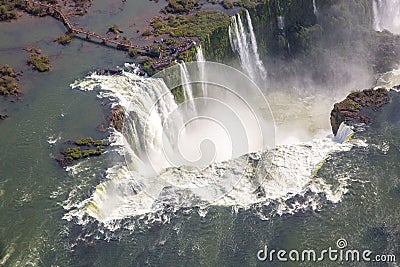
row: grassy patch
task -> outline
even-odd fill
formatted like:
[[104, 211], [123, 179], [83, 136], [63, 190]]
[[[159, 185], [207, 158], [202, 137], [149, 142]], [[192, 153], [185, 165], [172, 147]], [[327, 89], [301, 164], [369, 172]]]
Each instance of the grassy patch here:
[[116, 34], [122, 33], [124, 32], [120, 29], [119, 28], [116, 24], [112, 24], [114, 25], [109, 26], [108, 31], [109, 32]]
[[85, 145], [90, 146], [94, 141], [95, 140], [91, 137], [87, 137], [87, 138], [80, 139], [75, 141], [75, 144], [79, 146], [81, 146]]
[[197, 37], [203, 41], [207, 40], [212, 33], [218, 28], [222, 27], [226, 27], [230, 22], [229, 16], [219, 11], [214, 10], [212, 11], [200, 11], [186, 16], [178, 15], [170, 15], [165, 21], [158, 17], [152, 20], [151, 25], [153, 27], [155, 35], [168, 34], [173, 37]]
[[16, 81], [16, 76], [17, 76], [14, 71], [10, 66], [6, 65], [1, 66], [0, 64], [0, 94], [5, 96], [12, 95], [17, 95], [18, 93], [18, 85]]
[[84, 158], [92, 156], [100, 156], [103, 152], [103, 146], [107, 146], [110, 144], [105, 143], [101, 140], [96, 140], [91, 137], [87, 137], [72, 142], [70, 141], [66, 143], [75, 146], [70, 146], [65, 148], [61, 150], [61, 156], [56, 159], [61, 166], [66, 166], [70, 165], [75, 161]]
[[12, 0], [11, 2], [7, 1], [1, 1], [2, 5], [0, 5], [0, 21], [9, 21], [13, 19], [16, 19], [17, 17], [15, 10], [15, 4]]
[[35, 53], [32, 53], [29, 58], [28, 60], [28, 64], [40, 72], [45, 72], [50, 70], [50, 61], [48, 57], [44, 55], [40, 55]]
[[171, 13], [187, 13], [193, 10], [195, 6], [196, 2], [195, 0], [168, 0], [168, 4], [166, 8], [165, 9], [166, 12]]
[[229, 1], [225, 0], [222, 2], [222, 6], [226, 9], [230, 9], [234, 7], [232, 6], [234, 6], [232, 2], [228, 0]]
[[137, 57], [138, 53], [137, 49], [135, 48], [129, 48], [128, 51], [128, 55], [131, 57]]
[[59, 44], [66, 45], [72, 42], [72, 38], [71, 35], [65, 34], [66, 35], [62, 35], [58, 37], [57, 37], [55, 41], [59, 43]]

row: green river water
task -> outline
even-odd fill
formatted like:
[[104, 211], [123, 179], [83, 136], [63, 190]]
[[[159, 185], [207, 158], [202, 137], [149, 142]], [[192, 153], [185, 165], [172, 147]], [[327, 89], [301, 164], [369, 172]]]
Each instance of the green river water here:
[[[0, 123], [0, 265], [9, 266], [296, 266], [386, 266], [388, 264], [335, 262], [312, 263], [308, 262], [283, 263], [279, 262], [267, 263], [257, 260], [256, 253], [267, 244], [272, 249], [326, 249], [330, 247], [336, 248], [336, 241], [341, 238], [347, 239], [349, 249], [370, 249], [376, 254], [394, 254], [400, 261], [400, 119], [398, 109], [400, 102], [398, 93], [393, 93], [393, 102], [385, 108], [377, 125], [355, 135], [352, 140], [365, 142], [367, 146], [355, 146], [350, 151], [331, 154], [316, 177], [329, 181], [344, 180], [347, 191], [340, 202], [333, 203], [325, 199], [323, 194], [318, 195], [319, 205], [316, 210], [306, 209], [302, 211], [281, 216], [273, 211], [274, 204], [236, 213], [229, 207], [211, 207], [205, 217], [200, 217], [195, 208], [168, 213], [170, 222], [165, 224], [155, 223], [149, 228], [145, 222], [132, 230], [117, 226], [115, 231], [108, 230], [91, 218], [84, 226], [62, 218], [66, 212], [63, 206], [70, 193], [76, 191], [90, 196], [109, 163], [110, 159], [90, 159], [92, 169], [73, 176], [60, 167], [53, 158], [58, 155], [57, 147], [48, 143], [49, 138], [75, 139], [87, 136], [103, 138], [95, 129], [98, 124], [104, 121], [104, 108], [95, 93], [72, 90], [69, 85], [93, 69], [115, 67], [131, 59], [123, 52], [75, 39], [70, 45], [64, 47], [53, 42], [55, 37], [64, 33], [63, 25], [50, 17], [38, 18], [24, 16], [17, 21], [0, 24], [0, 64], [8, 64], [24, 72], [20, 79], [23, 89], [22, 100], [12, 104], [9, 99], [0, 100], [0, 110], [6, 109], [11, 117]], [[123, 28], [136, 24], [130, 28], [132, 35], [150, 13], [158, 11], [159, 5], [149, 1], [127, 1], [122, 12], [118, 1], [97, 1], [88, 16], [79, 21], [79, 25], [98, 31], [104, 30], [112, 20]], [[37, 73], [24, 65], [29, 53], [21, 49], [28, 45], [39, 46], [51, 60], [52, 70], [47, 73]], [[307, 206], [307, 191], [304, 196], [297, 196], [286, 204], [303, 203]], [[139, 22], [130, 21], [136, 15]], [[398, 266], [392, 263], [388, 266]]]

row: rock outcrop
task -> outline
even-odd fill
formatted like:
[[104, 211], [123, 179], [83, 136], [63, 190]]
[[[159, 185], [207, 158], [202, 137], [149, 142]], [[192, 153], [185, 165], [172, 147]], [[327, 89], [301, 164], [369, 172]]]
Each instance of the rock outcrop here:
[[332, 130], [334, 135], [336, 135], [339, 128], [339, 126], [342, 122], [353, 123], [363, 123], [368, 124], [373, 122], [373, 117], [370, 115], [378, 110], [385, 104], [389, 103], [390, 99], [388, 94], [388, 90], [384, 88], [380, 88], [378, 89], [364, 89], [366, 90], [351, 93], [342, 101], [335, 104], [330, 117], [331, 124]]
[[101, 140], [96, 140], [91, 137], [87, 137], [74, 141], [68, 141], [63, 144], [68, 147], [62, 148], [60, 152], [61, 154], [56, 160], [60, 165], [61, 167], [65, 167], [71, 165], [74, 161], [89, 157], [98, 156], [102, 155], [104, 147], [109, 145], [109, 142]]
[[115, 128], [117, 131], [122, 132], [123, 128], [124, 114], [124, 109], [120, 106], [116, 106], [111, 109], [110, 114], [108, 118], [109, 122], [109, 126]]
[[95, 70], [95, 73], [98, 75], [119, 75], [123, 73], [122, 69], [114, 68], [110, 68], [108, 69], [99, 69]]
[[5, 119], [9, 117], [7, 114], [0, 114], [0, 121]]

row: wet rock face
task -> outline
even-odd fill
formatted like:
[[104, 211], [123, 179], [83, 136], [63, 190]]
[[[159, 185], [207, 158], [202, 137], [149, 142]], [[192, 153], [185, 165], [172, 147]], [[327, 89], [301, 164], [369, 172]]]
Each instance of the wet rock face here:
[[116, 129], [117, 131], [122, 132], [123, 126], [124, 114], [124, 110], [121, 106], [117, 106], [113, 108], [112, 107], [110, 114], [108, 118], [110, 127], [112, 127]]
[[331, 124], [332, 130], [334, 135], [336, 135], [339, 128], [339, 126], [342, 122], [359, 123], [363, 123], [368, 124], [373, 122], [373, 118], [372, 114], [380, 109], [385, 104], [389, 103], [390, 99], [388, 94], [388, 90], [383, 88], [375, 89], [364, 89], [366, 90], [351, 93], [342, 101], [335, 104], [330, 117]]
[[122, 69], [115, 68], [112, 68], [108, 69], [98, 69], [94, 72], [98, 75], [118, 75], [122, 74]]

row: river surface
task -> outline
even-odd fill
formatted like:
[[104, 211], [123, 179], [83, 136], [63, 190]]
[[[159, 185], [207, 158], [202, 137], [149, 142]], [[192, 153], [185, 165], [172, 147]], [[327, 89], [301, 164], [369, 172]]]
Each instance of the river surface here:
[[[23, 16], [16, 22], [0, 24], [0, 64], [8, 64], [21, 72], [22, 100], [11, 104], [10, 99], [0, 100], [0, 110], [6, 109], [11, 116], [0, 124], [0, 266], [234, 266], [266, 266], [256, 258], [257, 252], [266, 245], [273, 250], [312, 249], [319, 251], [335, 246], [338, 239], [346, 239], [349, 249], [370, 249], [376, 254], [393, 254], [400, 258], [400, 141], [399, 94], [392, 92], [392, 103], [384, 108], [376, 125], [356, 133], [349, 142], [347, 149], [339, 150], [327, 155], [321, 168], [310, 183], [329, 186], [317, 192], [307, 185], [289, 198], [260, 203], [244, 209], [240, 205], [212, 206], [203, 211], [197, 207], [183, 207], [144, 216], [127, 216], [123, 219], [101, 222], [87, 215], [79, 218], [70, 214], [95, 193], [97, 185], [104, 181], [106, 169], [114, 165], [114, 153], [86, 160], [67, 171], [59, 167], [54, 158], [59, 153], [57, 142], [89, 136], [105, 138], [94, 129], [104, 120], [104, 108], [96, 97], [98, 92], [71, 89], [70, 84], [82, 79], [93, 69], [120, 66], [131, 59], [123, 52], [78, 40], [64, 47], [53, 42], [55, 37], [64, 33], [63, 25], [50, 17], [38, 18]], [[157, 12], [161, 6], [149, 1], [129, 1], [123, 4], [116, 1], [96, 1], [87, 17], [75, 20], [81, 26], [105, 32], [110, 23], [115, 23], [134, 32], [141, 27], [143, 20], [132, 21], [128, 18], [143, 15], [142, 11]], [[39, 46], [50, 59], [53, 69], [47, 73], [37, 73], [24, 65], [29, 54], [21, 49], [28, 45]], [[323, 266], [349, 266], [347, 262], [342, 263], [325, 261]], [[289, 266], [311, 266], [309, 262], [292, 262]], [[104, 19], [109, 19], [108, 23], [100, 24]], [[280, 262], [268, 263], [280, 266]], [[110, 9], [109, 2], [114, 3]], [[295, 171], [287, 173], [296, 175]]]

